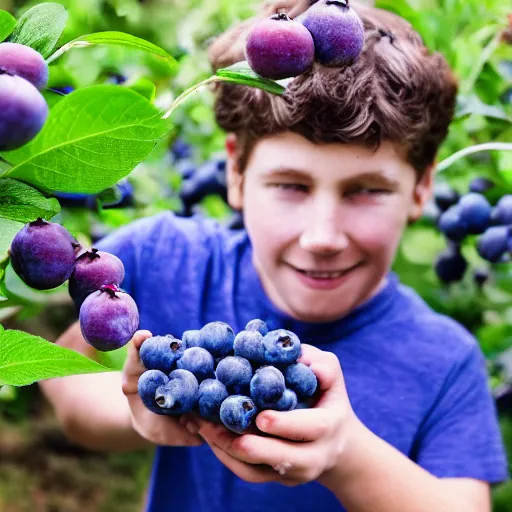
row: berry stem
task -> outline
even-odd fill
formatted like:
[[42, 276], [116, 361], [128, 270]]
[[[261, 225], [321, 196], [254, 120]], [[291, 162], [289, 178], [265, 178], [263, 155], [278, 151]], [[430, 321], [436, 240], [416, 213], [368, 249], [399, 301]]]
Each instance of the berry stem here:
[[512, 151], [512, 143], [501, 143], [498, 142], [494, 143], [487, 143], [476, 145], [471, 146], [458, 151], [449, 157], [442, 161], [437, 165], [437, 173], [442, 172], [449, 167], [454, 163], [460, 159], [471, 154], [483, 151], [499, 150], [504, 151]]

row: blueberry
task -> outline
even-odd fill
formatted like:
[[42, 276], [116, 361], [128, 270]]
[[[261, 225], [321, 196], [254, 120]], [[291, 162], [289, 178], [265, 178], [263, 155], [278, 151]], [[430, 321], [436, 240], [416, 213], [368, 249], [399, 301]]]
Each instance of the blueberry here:
[[284, 374], [287, 387], [293, 390], [301, 400], [304, 400], [311, 397], [315, 393], [317, 386], [317, 378], [313, 371], [306, 365], [302, 363], [296, 363], [298, 364], [291, 365], [286, 368]]
[[168, 383], [169, 379], [167, 375], [159, 370], [148, 370], [141, 374], [138, 380], [138, 392], [143, 403], [149, 410], [157, 414], [163, 415], [167, 412], [157, 405], [155, 398], [156, 390], [160, 387]]
[[484, 269], [476, 269], [473, 273], [473, 278], [476, 285], [480, 288], [489, 280], [490, 274], [488, 270]]
[[176, 170], [181, 176], [183, 180], [190, 180], [196, 172], [196, 164], [190, 159], [186, 158], [177, 162], [175, 165]]
[[254, 403], [249, 396], [238, 395], [232, 395], [225, 399], [222, 403], [220, 410], [220, 418], [223, 424], [231, 431], [241, 434], [249, 428], [258, 411]]
[[435, 270], [440, 280], [447, 284], [462, 280], [467, 268], [467, 262], [460, 252], [460, 249], [454, 246], [450, 246], [448, 249], [439, 255], [435, 263]]
[[271, 404], [266, 408], [279, 411], [288, 411], [293, 410], [297, 407], [298, 401], [297, 395], [294, 391], [286, 388], [284, 392], [277, 402]]
[[463, 219], [458, 205], [452, 206], [441, 215], [439, 219], [438, 226], [439, 230], [449, 239], [455, 242], [460, 242], [468, 235], [468, 227]]
[[512, 225], [512, 195], [508, 194], [501, 198], [493, 209], [491, 215], [491, 220], [494, 225]]
[[162, 386], [158, 387], [155, 393], [155, 401], [157, 405], [166, 411], [166, 413], [180, 415], [192, 411], [197, 405], [199, 393], [199, 385], [197, 379], [191, 372], [181, 369], [177, 369], [170, 373], [168, 382]]
[[226, 323], [219, 321], [207, 323], [200, 331], [201, 335], [200, 342], [201, 346], [210, 352], [215, 357], [223, 357], [229, 355], [233, 352], [234, 333], [231, 327]]
[[459, 208], [461, 219], [467, 227], [468, 233], [473, 234], [482, 234], [487, 228], [489, 226], [492, 208], [487, 199], [479, 193], [469, 193], [461, 198], [457, 206]]
[[214, 361], [213, 357], [206, 349], [199, 347], [192, 347], [186, 349], [182, 357], [177, 362], [177, 368], [187, 370], [194, 374], [198, 381], [201, 382], [206, 379], [213, 378], [214, 376]]
[[511, 226], [496, 226], [488, 228], [485, 232], [479, 239], [477, 246], [478, 254], [484, 259], [492, 263], [498, 263], [509, 249], [509, 244], [511, 236]]
[[49, 70], [44, 58], [40, 53], [28, 46], [15, 43], [5, 42], [0, 44], [0, 74], [3, 73], [14, 76], [18, 76], [26, 80], [39, 90], [43, 90], [46, 86], [48, 81]]
[[172, 145], [171, 150], [173, 156], [177, 161], [187, 159], [192, 157], [192, 149], [191, 145], [187, 143], [180, 137], [177, 137]]
[[244, 394], [249, 392], [250, 384], [253, 375], [251, 363], [245, 358], [237, 356], [228, 356], [220, 361], [216, 369], [216, 376], [219, 381], [223, 383], [231, 394]]
[[39, 91], [29, 82], [20, 77], [0, 73], [0, 151], [8, 151], [16, 149], [31, 141], [41, 130], [46, 121], [49, 111], [48, 105]]
[[139, 314], [136, 304], [130, 295], [111, 285], [106, 285], [86, 298], [80, 309], [79, 319], [82, 335], [87, 342], [99, 351], [109, 351], [119, 349], [131, 340], [139, 325]]
[[124, 266], [121, 260], [115, 255], [92, 248], [91, 251], [84, 252], [76, 259], [73, 273], [69, 279], [69, 292], [75, 303], [79, 308], [88, 295], [98, 290], [104, 285], [115, 285], [120, 286], [124, 280], [125, 274]]
[[154, 336], [145, 340], [142, 344], [139, 352], [140, 360], [147, 369], [157, 369], [167, 374], [176, 368], [176, 363], [183, 355], [185, 351], [184, 343], [170, 334], [162, 336]]
[[245, 229], [244, 219], [243, 216], [242, 212], [236, 211], [234, 211], [228, 221], [226, 225], [228, 229], [233, 230], [240, 230]]
[[200, 330], [188, 330], [184, 332], [183, 331], [182, 340], [184, 344], [185, 344], [186, 348], [196, 347], [200, 347], [201, 345], [201, 337]]
[[434, 187], [434, 199], [435, 203], [439, 209], [443, 212], [447, 210], [452, 206], [456, 205], [460, 198], [459, 194], [446, 183], [437, 183]]
[[263, 342], [265, 353], [265, 362], [272, 364], [294, 364], [301, 354], [301, 344], [299, 339], [293, 332], [282, 329], [269, 332], [263, 337]]
[[265, 353], [263, 343], [263, 335], [258, 331], [253, 331], [245, 330], [238, 333], [234, 340], [234, 350], [235, 356], [240, 356], [252, 362], [261, 364], [265, 362]]
[[286, 389], [284, 376], [280, 370], [272, 366], [266, 366], [257, 370], [251, 380], [250, 385], [250, 392], [251, 396], [255, 402], [260, 408], [267, 408], [269, 405], [274, 404], [278, 401]]
[[351, 64], [356, 61], [362, 52], [364, 41], [364, 26], [359, 16], [349, 5], [348, 0], [320, 0], [307, 10], [297, 19], [307, 28], [312, 35], [315, 48], [315, 59], [324, 66], [340, 67]]
[[253, 25], [247, 37], [245, 52], [246, 59], [252, 69], [262, 77], [278, 80], [297, 76], [306, 72], [311, 69], [314, 63], [315, 49], [311, 33], [300, 23], [291, 19], [284, 13], [272, 15], [269, 19], [262, 20]]
[[223, 402], [229, 395], [228, 391], [223, 383], [216, 379], [206, 379], [200, 384], [199, 389], [198, 407], [200, 416], [207, 420], [217, 423], [221, 423], [220, 416], [220, 409]]
[[46, 290], [55, 288], [63, 284], [71, 275], [75, 267], [75, 258], [81, 247], [74, 237], [63, 227], [56, 223], [47, 222], [39, 217], [37, 220], [25, 225], [16, 235], [12, 242], [10, 250], [10, 257], [12, 266], [17, 275], [30, 287], [40, 290]]
[[250, 321], [249, 321], [245, 327], [246, 332], [247, 331], [257, 331], [264, 336], [268, 333], [268, 328], [266, 324], [263, 320], [258, 319], [254, 319]]
[[486, 178], [482, 177], [477, 177], [471, 181], [469, 188], [470, 191], [476, 193], [483, 194], [495, 186], [494, 182]]
[[198, 167], [191, 177], [183, 182], [180, 192], [180, 198], [186, 207], [190, 207], [195, 204], [199, 203], [201, 200], [210, 195], [218, 195], [227, 201], [227, 189], [225, 184], [219, 175], [217, 164], [213, 161], [208, 161]]

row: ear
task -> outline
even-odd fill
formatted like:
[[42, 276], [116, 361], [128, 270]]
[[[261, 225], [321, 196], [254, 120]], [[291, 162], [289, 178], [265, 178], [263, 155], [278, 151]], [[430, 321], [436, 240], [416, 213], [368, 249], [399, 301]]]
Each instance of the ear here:
[[416, 221], [421, 217], [424, 208], [429, 199], [431, 198], [433, 189], [435, 164], [431, 164], [425, 171], [421, 178], [416, 183], [413, 191], [413, 195], [408, 218], [409, 222], [412, 223]]
[[237, 138], [235, 134], [231, 133], [226, 136], [225, 146], [227, 153], [226, 172], [228, 199], [229, 204], [233, 209], [241, 211], [243, 207], [243, 174], [238, 167], [237, 156]]

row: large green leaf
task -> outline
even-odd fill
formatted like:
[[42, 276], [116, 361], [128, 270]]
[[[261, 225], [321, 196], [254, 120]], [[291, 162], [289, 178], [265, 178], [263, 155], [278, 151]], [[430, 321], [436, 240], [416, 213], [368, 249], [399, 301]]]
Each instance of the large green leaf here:
[[276, 95], [282, 95], [286, 89], [281, 85], [272, 80], [264, 78], [254, 72], [246, 61], [242, 61], [231, 66], [217, 70], [216, 75], [224, 81], [237, 84], [250, 86], [259, 88]]
[[121, 32], [111, 31], [83, 35], [67, 43], [48, 59], [48, 63], [52, 62], [66, 52], [73, 48], [82, 48], [94, 45], [112, 45], [128, 47], [148, 52], [166, 61], [170, 68], [170, 72], [175, 72], [178, 66], [176, 60], [164, 50], [158, 46], [143, 39]]
[[49, 192], [55, 191], [83, 193], [97, 193], [113, 185], [132, 171], [135, 166], [145, 159], [168, 129], [169, 123], [161, 118], [159, 110], [138, 93], [127, 88], [109, 85], [100, 85], [76, 91], [59, 101], [50, 112], [49, 118], [40, 134], [30, 143], [17, 150], [6, 153], [7, 159], [15, 165], [3, 177], [16, 178], [32, 184], [42, 191]]
[[4, 41], [13, 31], [16, 25], [16, 20], [11, 14], [4, 10], [0, 10], [0, 42]]
[[19, 19], [10, 38], [10, 41], [32, 47], [45, 57], [50, 55], [63, 31], [66, 24], [68, 15], [66, 10], [62, 5], [55, 3], [43, 3], [33, 7], [24, 13]]
[[13, 330], [5, 330], [0, 332], [0, 385], [24, 386], [42, 380], [78, 374], [83, 374], [107, 372], [112, 370], [74, 351], [59, 346], [47, 341], [40, 337], [29, 334], [25, 332]]
[[46, 219], [50, 219], [60, 211], [60, 204], [56, 198], [47, 198], [42, 193], [30, 186], [22, 182], [12, 179], [6, 178], [0, 180], [0, 217], [16, 221], [25, 223], [33, 221], [40, 217]]

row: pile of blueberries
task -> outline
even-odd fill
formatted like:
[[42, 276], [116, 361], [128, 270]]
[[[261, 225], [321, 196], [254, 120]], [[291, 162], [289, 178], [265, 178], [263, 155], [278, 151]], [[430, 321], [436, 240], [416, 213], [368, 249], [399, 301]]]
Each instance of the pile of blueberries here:
[[255, 417], [260, 411], [269, 409], [283, 411], [310, 407], [317, 387], [317, 379], [313, 371], [306, 365], [297, 361], [301, 355], [301, 342], [294, 332], [282, 329], [268, 331], [267, 325], [261, 319], [254, 319], [247, 323], [244, 330], [235, 335], [233, 329], [226, 323], [218, 321], [209, 323], [198, 330], [186, 330], [180, 340], [170, 335], [152, 337], [145, 340], [140, 347], [140, 359], [146, 369], [138, 379], [138, 391], [142, 401], [149, 410], [160, 415], [179, 415], [192, 412], [211, 422], [222, 424], [234, 432], [241, 434], [249, 430]]
[[[448, 239], [449, 243], [447, 250], [439, 255], [435, 264], [435, 270], [440, 280], [446, 284], [461, 281], [469, 265], [461, 252], [461, 244], [469, 236], [478, 235], [477, 250], [481, 258], [493, 264], [510, 261], [510, 255], [512, 251], [512, 195], [508, 194], [502, 196], [493, 207], [484, 194], [496, 185], [487, 178], [478, 177], [471, 182], [469, 192], [461, 197], [452, 188], [445, 184], [437, 186], [435, 192], [435, 203], [440, 212], [437, 222], [439, 231]], [[473, 277], [478, 284], [482, 284], [488, 279], [488, 273], [483, 270], [476, 270]]]
[[15, 235], [9, 252], [11, 264], [17, 275], [30, 287], [40, 290], [49, 290], [57, 287], [69, 280], [69, 293], [73, 300], [78, 311], [82, 334], [87, 342], [98, 350], [105, 351], [116, 350], [129, 342], [139, 325], [139, 313], [135, 302], [131, 296], [119, 287], [125, 277], [125, 270], [122, 261], [115, 255], [95, 249], [85, 250], [63, 226], [40, 219], [27, 224]]

